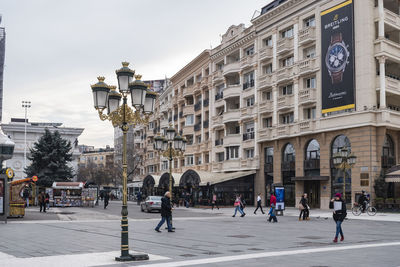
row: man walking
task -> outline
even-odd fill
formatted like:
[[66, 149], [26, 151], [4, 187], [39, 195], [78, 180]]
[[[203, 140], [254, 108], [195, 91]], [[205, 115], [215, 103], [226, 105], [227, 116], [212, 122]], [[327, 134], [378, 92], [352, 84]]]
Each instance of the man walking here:
[[164, 195], [164, 196], [161, 200], [161, 217], [162, 217], [159, 223], [155, 229], [156, 232], [161, 232], [160, 229], [160, 227], [164, 224], [165, 220], [167, 222], [168, 232], [174, 232], [176, 231], [172, 230], [171, 220], [172, 216], [172, 211], [171, 202], [170, 200], [171, 196], [169, 191], [167, 191]]
[[263, 210], [262, 205], [261, 193], [259, 193], [257, 197], [257, 207], [254, 212], [255, 215], [257, 211], [260, 207], [262, 214], [265, 214]]
[[40, 208], [40, 212], [42, 212], [43, 209], [43, 212], [46, 212], [46, 210], [45, 195], [43, 191], [38, 195], [38, 200]]
[[109, 203], [109, 199], [110, 197], [108, 192], [105, 192], [104, 197], [104, 209], [106, 209]]

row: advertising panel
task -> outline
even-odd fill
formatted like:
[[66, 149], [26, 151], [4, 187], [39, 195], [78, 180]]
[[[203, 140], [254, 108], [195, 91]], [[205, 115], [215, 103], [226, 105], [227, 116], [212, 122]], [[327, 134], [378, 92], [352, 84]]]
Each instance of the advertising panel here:
[[284, 210], [285, 208], [285, 201], [284, 203], [285, 195], [285, 191], [284, 187], [275, 187], [275, 191], [276, 201], [276, 210]]
[[326, 113], [355, 108], [355, 86], [354, 77], [355, 73], [354, 68], [354, 40], [353, 17], [353, 1], [349, 0], [321, 12], [321, 46], [322, 88], [322, 113]]

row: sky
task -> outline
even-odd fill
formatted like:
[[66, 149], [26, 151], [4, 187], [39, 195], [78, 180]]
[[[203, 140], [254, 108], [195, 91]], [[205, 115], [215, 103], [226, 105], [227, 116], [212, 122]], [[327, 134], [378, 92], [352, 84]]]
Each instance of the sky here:
[[105, 83], [116, 85], [115, 70], [120, 68], [123, 60], [131, 63], [130, 67], [142, 75], [142, 80], [162, 79], [172, 76], [204, 50], [218, 46], [222, 36], [231, 25], [243, 23], [248, 27], [255, 11], [268, 4], [271, 0], [110, 0], [71, 0], [65, 1], [43, 0], [0, 0], [0, 13], [3, 17], [0, 27], [6, 28], [6, 48], [3, 91], [3, 123], [8, 123], [12, 117], [24, 118], [24, 110], [21, 105], [21, 101], [32, 101], [32, 106], [28, 111], [28, 121], [53, 122], [60, 122], [67, 127], [76, 127], [85, 129], [79, 139], [79, 143], [97, 147], [114, 146], [113, 127], [109, 121], [101, 121], [94, 107], [90, 85], [97, 81], [96, 77], [101, 75], [106, 77]]

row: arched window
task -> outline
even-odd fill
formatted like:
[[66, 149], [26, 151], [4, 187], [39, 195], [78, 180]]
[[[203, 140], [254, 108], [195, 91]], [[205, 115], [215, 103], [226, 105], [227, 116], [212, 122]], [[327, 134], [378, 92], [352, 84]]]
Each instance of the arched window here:
[[284, 147], [282, 155], [282, 162], [281, 166], [283, 185], [285, 189], [285, 205], [290, 206], [294, 206], [295, 204], [295, 184], [293, 179], [295, 176], [295, 150], [294, 146], [290, 143], [289, 143]]
[[305, 154], [304, 168], [304, 172], [305, 176], [319, 176], [320, 174], [320, 146], [317, 140], [313, 139], [308, 142], [308, 143], [306, 147]]
[[352, 187], [351, 169], [349, 169], [345, 172], [335, 167], [332, 161], [332, 156], [341, 151], [343, 148], [347, 148], [350, 153], [351, 149], [351, 144], [349, 139], [344, 135], [339, 135], [333, 140], [331, 148], [331, 194], [333, 195], [337, 193], [343, 194], [344, 188], [344, 182], [345, 180], [346, 203], [351, 203], [351, 194], [352, 192], [351, 185]]
[[382, 164], [382, 168], [389, 168], [396, 164], [395, 157], [395, 150], [394, 143], [390, 135], [386, 134], [383, 146], [382, 157], [382, 161], [381, 159]]
[[294, 146], [290, 143], [288, 143], [285, 147], [283, 154], [283, 162], [294, 162], [295, 160], [295, 151]]
[[316, 159], [320, 159], [320, 146], [317, 140], [313, 139], [308, 143], [306, 150], [306, 160]]

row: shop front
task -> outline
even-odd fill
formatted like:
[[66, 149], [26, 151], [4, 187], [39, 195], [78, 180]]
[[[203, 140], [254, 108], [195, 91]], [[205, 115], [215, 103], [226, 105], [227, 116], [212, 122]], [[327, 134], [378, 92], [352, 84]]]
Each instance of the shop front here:
[[54, 206], [61, 207], [78, 207], [82, 206], [82, 195], [83, 183], [81, 182], [54, 182], [52, 186], [53, 192], [53, 196]]

